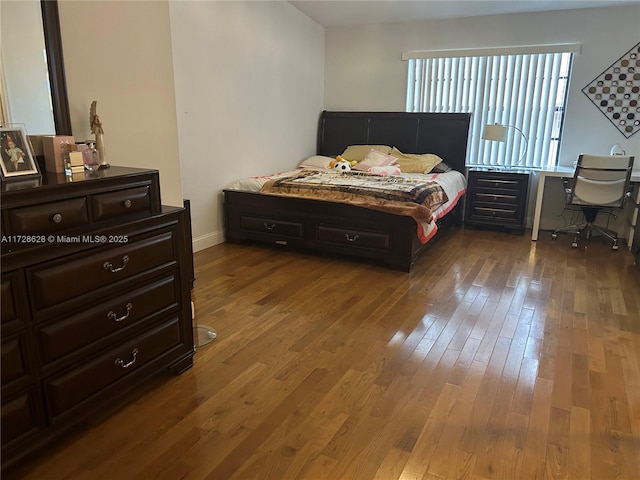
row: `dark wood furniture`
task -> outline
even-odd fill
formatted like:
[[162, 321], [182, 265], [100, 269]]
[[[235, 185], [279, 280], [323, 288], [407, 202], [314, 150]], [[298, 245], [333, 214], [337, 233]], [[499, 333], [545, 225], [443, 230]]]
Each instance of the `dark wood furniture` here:
[[[416, 223], [410, 218], [349, 205], [322, 201], [264, 195], [260, 193], [224, 190], [225, 205], [226, 239], [231, 242], [256, 241], [302, 248], [315, 251], [340, 254], [382, 262], [397, 270], [410, 271], [419, 253], [425, 246], [417, 237]], [[335, 156], [342, 153], [348, 145], [384, 145], [395, 146], [404, 153], [433, 153], [441, 156], [450, 167], [464, 173], [470, 114], [409, 113], [401, 112], [325, 112], [320, 117], [317, 154], [328, 156]], [[461, 223], [462, 209], [460, 204], [439, 221], [439, 228]]]
[[529, 173], [521, 172], [480, 168], [470, 168], [468, 172], [467, 201], [465, 211], [465, 227], [485, 227], [503, 229], [512, 233], [523, 234], [525, 228], [527, 204], [529, 185]]
[[113, 167], [93, 174], [78, 174], [70, 181], [63, 175], [45, 174], [38, 185], [3, 184], [2, 199], [1, 357], [2, 403], [1, 413], [2, 469], [9, 468], [81, 421], [126, 399], [126, 393], [154, 374], [166, 369], [179, 373], [191, 367], [194, 350], [190, 303], [189, 253], [191, 249], [186, 209], [161, 206], [158, 171]]

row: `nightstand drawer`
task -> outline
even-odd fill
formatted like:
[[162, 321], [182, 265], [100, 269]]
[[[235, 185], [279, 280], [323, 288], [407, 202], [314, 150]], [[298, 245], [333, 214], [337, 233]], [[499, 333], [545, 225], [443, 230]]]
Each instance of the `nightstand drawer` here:
[[500, 193], [479, 192], [475, 192], [474, 195], [476, 201], [486, 203], [495, 203], [516, 205], [521, 201], [520, 196], [516, 194]]
[[518, 189], [520, 185], [520, 181], [513, 179], [504, 179], [493, 177], [488, 177], [486, 178], [477, 178], [475, 183], [479, 188], [502, 189]]
[[79, 198], [29, 207], [19, 208], [12, 209], [8, 211], [8, 221], [10, 230], [13, 235], [21, 234], [25, 235], [32, 234], [42, 234], [60, 231], [88, 224], [89, 220], [86, 197]]
[[516, 209], [500, 208], [490, 207], [486, 207], [475, 205], [471, 208], [473, 209], [471, 215], [473, 217], [479, 217], [485, 219], [491, 219], [508, 220], [517, 221], [517, 215], [518, 211]]

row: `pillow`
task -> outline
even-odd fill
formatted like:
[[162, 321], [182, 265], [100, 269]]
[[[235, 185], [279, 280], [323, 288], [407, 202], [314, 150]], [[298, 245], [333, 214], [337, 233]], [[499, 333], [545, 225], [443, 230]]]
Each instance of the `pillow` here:
[[302, 167], [328, 168], [330, 168], [330, 162], [335, 160], [334, 158], [325, 156], [318, 155], [314, 155], [301, 162], [299, 166]]
[[444, 173], [454, 170], [450, 166], [443, 161], [439, 163], [431, 170], [431, 173]]
[[434, 154], [404, 154], [394, 147], [393, 147], [391, 155], [397, 158], [397, 164], [403, 173], [428, 173], [432, 171], [436, 165], [442, 162], [442, 159], [438, 156]]
[[364, 171], [368, 171], [372, 167], [379, 167], [392, 165], [396, 163], [397, 158], [386, 154], [381, 152], [374, 149], [371, 149], [366, 155], [363, 160], [355, 164], [352, 168], [356, 170]]
[[392, 148], [388, 146], [374, 145], [352, 145], [347, 147], [341, 155], [345, 160], [354, 161], [362, 161], [372, 148], [373, 149], [381, 152], [387, 154], [391, 153]]
[[369, 168], [368, 173], [376, 175], [380, 175], [384, 176], [391, 175], [399, 175], [402, 173], [400, 169], [397, 165], [389, 165], [387, 166], [381, 166], [373, 167]]

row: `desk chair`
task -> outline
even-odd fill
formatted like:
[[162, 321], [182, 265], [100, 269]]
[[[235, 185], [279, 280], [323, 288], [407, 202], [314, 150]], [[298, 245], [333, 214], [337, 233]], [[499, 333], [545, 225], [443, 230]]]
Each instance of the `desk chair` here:
[[572, 248], [577, 248], [579, 238], [589, 239], [593, 235], [597, 233], [605, 236], [613, 242], [612, 249], [618, 250], [618, 237], [616, 232], [593, 224], [598, 213], [603, 208], [622, 208], [629, 190], [629, 184], [634, 160], [634, 156], [612, 155], [597, 155], [581, 154], [578, 159], [573, 178], [572, 184], [568, 190], [568, 205], [579, 206], [584, 216], [586, 223], [581, 225], [570, 225], [554, 231], [551, 238], [556, 239], [558, 233], [566, 231], [575, 233]]

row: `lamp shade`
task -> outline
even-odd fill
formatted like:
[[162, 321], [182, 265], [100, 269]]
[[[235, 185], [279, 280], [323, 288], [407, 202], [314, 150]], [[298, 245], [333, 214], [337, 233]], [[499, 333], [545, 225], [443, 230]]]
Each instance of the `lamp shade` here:
[[484, 129], [482, 137], [484, 140], [504, 142], [506, 140], [507, 132], [507, 126], [495, 123], [497, 124], [487, 124]]

